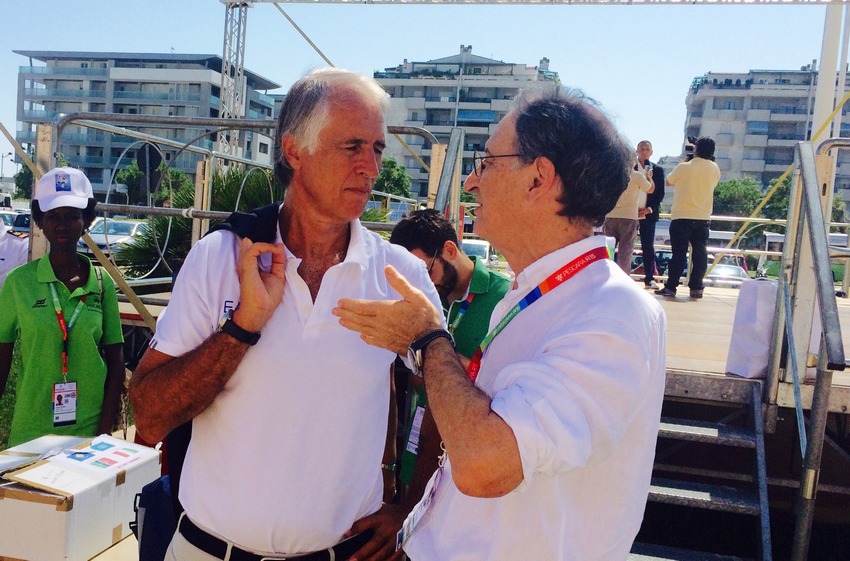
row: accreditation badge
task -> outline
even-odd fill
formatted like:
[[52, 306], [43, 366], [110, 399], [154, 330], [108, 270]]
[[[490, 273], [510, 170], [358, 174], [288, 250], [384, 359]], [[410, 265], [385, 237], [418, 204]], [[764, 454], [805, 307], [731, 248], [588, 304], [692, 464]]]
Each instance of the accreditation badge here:
[[415, 528], [422, 519], [431, 503], [435, 495], [441, 478], [443, 473], [443, 465], [444, 459], [442, 459], [440, 465], [426, 487], [424, 491], [422, 499], [413, 509], [398, 532], [396, 538], [396, 551], [402, 547], [411, 536]]
[[52, 404], [53, 416], [53, 427], [59, 427], [73, 425], [76, 423], [77, 404], [77, 382], [54, 383]]

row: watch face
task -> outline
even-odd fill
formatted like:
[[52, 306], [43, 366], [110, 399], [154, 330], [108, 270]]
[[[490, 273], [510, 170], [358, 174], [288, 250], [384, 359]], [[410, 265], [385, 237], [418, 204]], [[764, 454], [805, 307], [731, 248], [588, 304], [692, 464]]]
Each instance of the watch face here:
[[407, 357], [410, 367], [412, 371], [415, 375], [420, 376], [421, 374], [421, 366], [417, 358], [418, 353], [409, 347], [407, 353]]

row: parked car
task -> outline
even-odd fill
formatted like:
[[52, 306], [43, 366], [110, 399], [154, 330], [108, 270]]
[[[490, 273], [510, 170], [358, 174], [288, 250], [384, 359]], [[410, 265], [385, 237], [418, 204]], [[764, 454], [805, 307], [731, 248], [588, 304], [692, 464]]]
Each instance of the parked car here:
[[462, 240], [462, 250], [469, 256], [477, 256], [487, 264], [487, 265], [494, 266], [499, 264], [499, 259], [490, 243], [484, 240], [471, 239]]
[[[708, 254], [708, 263], [711, 270], [703, 281], [706, 286], [716, 286], [739, 287], [742, 281], [749, 278], [749, 274], [745, 266], [745, 259], [738, 255], [723, 255], [718, 264], [711, 268], [715, 255]], [[671, 250], [656, 250], [655, 255], [655, 276], [661, 276], [666, 275], [672, 255]], [[642, 251], [635, 250], [631, 260], [632, 275], [643, 277], [644, 272]], [[684, 285], [687, 281], [687, 270], [681, 281]]]
[[30, 223], [31, 215], [29, 210], [24, 212], [18, 212], [14, 218], [13, 223], [11, 229], [12, 231], [30, 233]]
[[726, 287], [739, 288], [743, 281], [749, 279], [749, 275], [741, 266], [723, 263], [720, 263], [711, 268], [704, 279], [704, 285], [709, 286]]
[[0, 211], [0, 218], [7, 227], [13, 227], [15, 218], [19, 213], [12, 211]]
[[[133, 239], [142, 235], [148, 227], [146, 221], [104, 219], [95, 222], [89, 231], [89, 235], [98, 247], [108, 256], [119, 253], [121, 248]], [[94, 255], [82, 239], [77, 244], [78, 252], [91, 256]]]

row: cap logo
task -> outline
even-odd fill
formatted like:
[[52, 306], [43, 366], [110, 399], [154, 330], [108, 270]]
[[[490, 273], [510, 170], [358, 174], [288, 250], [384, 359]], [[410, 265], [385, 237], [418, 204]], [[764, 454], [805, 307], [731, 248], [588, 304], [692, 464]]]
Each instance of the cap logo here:
[[55, 190], [58, 192], [71, 192], [70, 176], [66, 174], [58, 173], [55, 176]]

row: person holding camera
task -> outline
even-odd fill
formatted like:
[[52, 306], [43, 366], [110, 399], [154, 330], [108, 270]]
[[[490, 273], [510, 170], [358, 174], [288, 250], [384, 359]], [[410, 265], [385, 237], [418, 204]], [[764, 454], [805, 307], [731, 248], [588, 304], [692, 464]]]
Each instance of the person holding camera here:
[[695, 142], [694, 159], [690, 161], [681, 163], [671, 172], [667, 180], [667, 185], [675, 187], [671, 215], [670, 237], [672, 249], [672, 256], [668, 271], [668, 278], [663, 288], [655, 291], [657, 295], [675, 297], [680, 279], [685, 270], [689, 244], [691, 249], [692, 270], [688, 282], [691, 299], [703, 298], [703, 279], [707, 270], [707, 252], [706, 248], [709, 236], [710, 217], [713, 209], [713, 192], [720, 179], [720, 169], [714, 161], [715, 141], [709, 137], [701, 137]]

